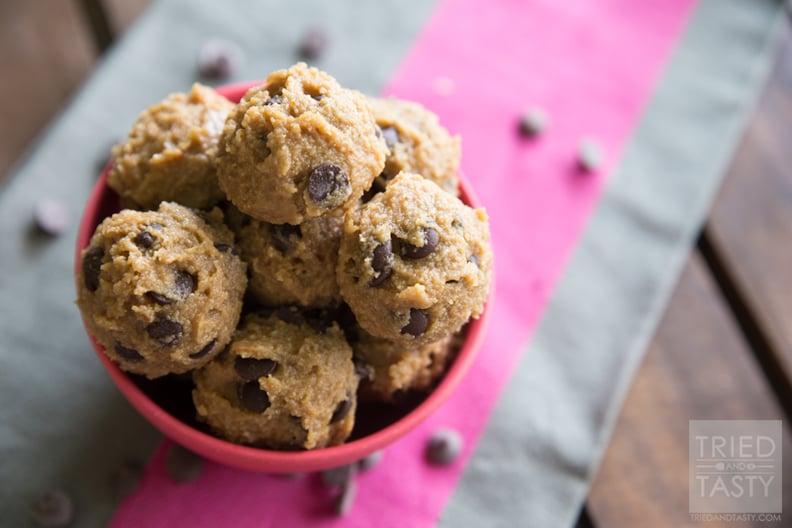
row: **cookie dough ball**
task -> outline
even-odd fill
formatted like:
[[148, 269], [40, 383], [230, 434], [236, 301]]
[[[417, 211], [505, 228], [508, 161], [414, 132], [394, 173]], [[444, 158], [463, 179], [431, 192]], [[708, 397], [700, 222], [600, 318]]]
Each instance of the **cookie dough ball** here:
[[233, 208], [229, 215], [234, 220], [229, 224], [236, 233], [241, 256], [248, 265], [249, 281], [249, 292], [261, 305], [270, 306], [296, 304], [306, 307], [321, 307], [340, 303], [340, 294], [336, 280], [335, 269], [343, 222], [341, 211], [334, 211], [322, 216], [309, 219], [298, 225], [269, 223], [252, 219]]
[[453, 336], [442, 338], [438, 341], [417, 346], [374, 337], [362, 330], [358, 339], [352, 344], [355, 357], [361, 371], [365, 371], [366, 375], [361, 382], [359, 394], [361, 401], [378, 401], [391, 402], [396, 401], [408, 392], [428, 389], [445, 371], [449, 361], [453, 355]]
[[310, 449], [341, 444], [350, 434], [354, 425], [358, 379], [355, 373], [351, 349], [338, 326], [334, 324], [319, 332], [298, 318], [286, 322], [275, 315], [265, 316], [253, 314], [246, 317], [228, 348], [216, 359], [194, 374], [196, 387], [193, 396], [199, 419], [205, 422], [222, 437], [234, 442], [276, 449]]
[[222, 135], [218, 166], [220, 186], [234, 204], [242, 211], [257, 219], [276, 224], [300, 224], [304, 219], [323, 215], [337, 208], [347, 208], [361, 197], [384, 167], [387, 148], [377, 128], [366, 97], [358, 92], [342, 88], [330, 75], [299, 62], [289, 69], [275, 72], [269, 76], [264, 86], [250, 90], [229, 116]]
[[391, 98], [369, 98], [377, 124], [381, 129], [389, 151], [384, 169], [375, 182], [374, 190], [382, 190], [392, 178], [402, 171], [416, 173], [434, 182], [444, 190], [455, 195], [459, 195], [457, 171], [459, 166], [461, 153], [460, 138], [456, 136], [451, 136], [445, 128], [441, 126], [436, 115], [417, 103]]
[[211, 88], [195, 83], [189, 93], [175, 93], [145, 110], [134, 125], [126, 140], [113, 148], [113, 162], [108, 177], [108, 185], [140, 208], [155, 209], [161, 201], [171, 201], [197, 208], [209, 208], [223, 198], [217, 179], [215, 163], [219, 138], [226, 118], [234, 105]]
[[91, 333], [104, 348], [107, 355], [124, 370], [154, 378], [171, 373], [183, 373], [201, 366], [217, 355], [230, 340], [239, 319], [247, 280], [245, 267], [233, 246], [233, 234], [223, 225], [220, 210], [216, 208], [204, 218], [189, 208], [164, 201], [157, 211], [144, 212], [124, 210], [104, 220], [97, 228], [88, 247], [82, 253], [81, 274], [78, 278], [78, 306]]
[[339, 253], [337, 277], [342, 297], [349, 305], [361, 327], [376, 337], [417, 344], [430, 343], [457, 331], [472, 317], [476, 318], [481, 314], [489, 289], [492, 257], [487, 216], [483, 209], [472, 209], [430, 181], [418, 175], [402, 172], [393, 179], [385, 191], [347, 215]]

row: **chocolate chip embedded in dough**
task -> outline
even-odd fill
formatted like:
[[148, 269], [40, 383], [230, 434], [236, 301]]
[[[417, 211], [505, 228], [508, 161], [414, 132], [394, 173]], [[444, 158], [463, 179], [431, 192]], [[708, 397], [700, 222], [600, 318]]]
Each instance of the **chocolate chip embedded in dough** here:
[[374, 287], [380, 285], [391, 276], [393, 269], [393, 265], [392, 242], [390, 240], [379, 244], [372, 252], [371, 264], [372, 269], [379, 274], [369, 282], [369, 286]]
[[267, 392], [261, 389], [257, 381], [250, 381], [239, 386], [238, 394], [241, 405], [249, 411], [257, 413], [261, 413], [270, 407], [271, 403]]
[[139, 247], [144, 249], [148, 249], [152, 247], [155, 241], [154, 237], [152, 236], [150, 232], [144, 230], [137, 234], [134, 239], [134, 243]]
[[209, 354], [213, 349], [217, 343], [217, 339], [213, 339], [198, 351], [189, 355], [190, 359], [198, 359], [203, 357]]
[[266, 358], [262, 359], [256, 358], [249, 358], [237, 357], [234, 363], [234, 367], [236, 372], [243, 380], [248, 381], [256, 380], [262, 377], [267, 377], [275, 370], [278, 365], [276, 361]]
[[410, 317], [408, 322], [401, 330], [401, 334], [409, 334], [417, 337], [423, 334], [428, 327], [429, 320], [428, 316], [424, 310], [414, 308], [410, 310]]
[[100, 282], [99, 278], [101, 271], [102, 262], [104, 257], [104, 249], [99, 247], [93, 247], [84, 254], [82, 262], [82, 269], [85, 287], [89, 290], [93, 292], [98, 289]]
[[400, 140], [398, 132], [396, 128], [392, 126], [386, 126], [381, 128], [383, 137], [384, 137], [388, 149], [392, 151], [395, 146]]
[[233, 246], [229, 244], [219, 243], [215, 243], [214, 246], [217, 250], [224, 253], [229, 252], [231, 255], [236, 256], [239, 254], [238, 250]]
[[31, 518], [35, 525], [45, 528], [59, 528], [68, 526], [74, 521], [75, 515], [75, 508], [73, 500], [65, 491], [53, 490], [45, 493], [36, 498], [32, 505], [30, 512]]
[[175, 300], [171, 299], [166, 296], [154, 291], [149, 291], [144, 294], [148, 299], [160, 305], [166, 305], [171, 304], [175, 302]]
[[179, 323], [166, 318], [151, 322], [146, 328], [148, 335], [163, 345], [175, 345], [180, 341], [183, 335], [183, 326]]
[[352, 400], [349, 394], [346, 399], [338, 403], [332, 415], [329, 423], [335, 423], [344, 419], [348, 415], [352, 408]]
[[177, 270], [174, 275], [174, 292], [177, 297], [182, 300], [184, 299], [194, 292], [196, 285], [196, 280], [194, 276], [188, 272], [183, 270]]
[[423, 258], [431, 254], [436, 249], [439, 244], [440, 236], [437, 230], [430, 227], [422, 228], [423, 233], [424, 243], [422, 246], [415, 246], [404, 241], [401, 242], [401, 254], [404, 258], [415, 259]]
[[272, 96], [265, 102], [265, 106], [269, 106], [275, 104], [281, 104], [283, 99], [281, 95], [277, 94]]
[[128, 361], [134, 361], [132, 362], [142, 361], [144, 358], [138, 351], [132, 348], [126, 347], [119, 343], [116, 343], [114, 348], [117, 354], [122, 358]]
[[330, 208], [339, 206], [350, 195], [351, 191], [348, 177], [345, 171], [337, 165], [330, 163], [325, 163], [319, 165], [312, 170], [308, 176], [307, 181], [307, 191], [308, 195], [313, 202], [320, 206]]

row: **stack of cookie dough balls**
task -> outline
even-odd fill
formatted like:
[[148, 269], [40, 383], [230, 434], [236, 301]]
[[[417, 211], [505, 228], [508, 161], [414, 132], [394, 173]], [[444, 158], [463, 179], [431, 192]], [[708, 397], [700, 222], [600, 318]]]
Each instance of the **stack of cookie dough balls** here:
[[82, 258], [82, 272], [78, 280], [78, 303], [88, 328], [121, 369], [151, 378], [191, 372], [196, 416], [216, 434], [233, 442], [271, 449], [313, 449], [344, 443], [353, 432], [359, 402], [378, 405], [396, 403], [407, 393], [429, 390], [444, 373], [457, 348], [466, 322], [481, 315], [489, 290], [492, 259], [486, 213], [465, 205], [458, 197], [459, 138], [451, 136], [432, 113], [417, 104], [393, 99], [373, 99], [343, 87], [326, 73], [301, 63], [273, 73], [234, 105], [209, 88], [196, 85], [189, 94], [176, 94], [142, 112], [126, 141], [115, 147], [108, 183], [129, 207], [100, 223]]

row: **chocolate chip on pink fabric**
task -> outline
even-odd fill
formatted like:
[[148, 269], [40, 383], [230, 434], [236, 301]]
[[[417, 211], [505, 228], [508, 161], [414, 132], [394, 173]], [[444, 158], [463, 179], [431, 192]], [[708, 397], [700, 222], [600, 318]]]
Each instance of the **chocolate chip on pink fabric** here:
[[538, 108], [527, 109], [520, 117], [518, 125], [518, 131], [521, 136], [526, 137], [535, 137], [543, 133], [547, 128], [549, 124], [549, 117], [544, 109]]
[[448, 428], [442, 428], [435, 431], [427, 441], [425, 453], [427, 460], [431, 463], [437, 465], [448, 465], [458, 458], [461, 453], [464, 444], [462, 436], [458, 431]]
[[351, 395], [347, 394], [347, 398], [337, 404], [329, 422], [330, 424], [338, 422], [344, 419], [348, 415], [352, 408], [353, 403], [351, 397]]
[[408, 323], [401, 329], [401, 333], [412, 335], [416, 337], [422, 335], [428, 327], [429, 320], [428, 316], [424, 310], [414, 308], [410, 310], [410, 315]]
[[245, 381], [253, 381], [262, 377], [266, 377], [273, 373], [278, 365], [276, 361], [266, 358], [261, 359], [257, 358], [249, 358], [237, 357], [234, 362], [234, 367], [237, 374]]
[[392, 126], [386, 126], [381, 128], [382, 134], [385, 140], [388, 149], [392, 151], [395, 146], [399, 141], [399, 136], [398, 132], [396, 128]]
[[346, 515], [350, 512], [357, 494], [357, 485], [354, 480], [350, 480], [343, 486], [339, 495], [334, 499], [334, 510], [337, 515], [342, 516]]
[[149, 336], [164, 345], [175, 345], [180, 341], [183, 335], [183, 326], [178, 322], [165, 318], [154, 321], [147, 326], [146, 329]]
[[339, 466], [323, 470], [320, 475], [323, 484], [328, 487], [342, 487], [354, 478], [356, 471], [355, 464], [347, 464], [345, 465]]
[[73, 499], [66, 492], [59, 490], [53, 490], [45, 493], [36, 498], [31, 507], [30, 513], [31, 519], [35, 525], [44, 528], [60, 528], [68, 526], [75, 520], [75, 507]]
[[128, 361], [136, 362], [138, 361], [142, 361], [144, 358], [138, 351], [132, 348], [123, 345], [119, 343], [116, 343], [114, 348], [117, 354], [122, 358]]
[[209, 354], [214, 348], [217, 342], [217, 339], [213, 339], [199, 350], [196, 352], [189, 355], [190, 359], [199, 359]]
[[191, 451], [177, 444], [173, 444], [167, 454], [166, 463], [167, 473], [174, 482], [179, 483], [185, 483], [192, 482], [198, 479], [203, 469], [203, 458]]
[[337, 165], [330, 163], [323, 163], [314, 168], [307, 177], [307, 191], [311, 200], [318, 205], [325, 207], [334, 207], [339, 205], [348, 197], [351, 192], [348, 176], [342, 168]]
[[268, 393], [261, 389], [257, 381], [250, 381], [239, 386], [239, 394], [238, 394], [241, 405], [248, 410], [255, 413], [261, 413], [268, 409], [271, 405]]
[[139, 247], [144, 249], [148, 249], [152, 247], [155, 241], [154, 237], [152, 236], [150, 232], [144, 230], [137, 234], [134, 239], [134, 243]]
[[99, 277], [100, 277], [102, 262], [104, 258], [104, 249], [99, 247], [93, 247], [84, 254], [82, 261], [82, 269], [85, 287], [89, 290], [93, 292], [98, 289], [100, 282]]
[[378, 450], [363, 458], [358, 461], [358, 467], [361, 471], [365, 471], [369, 470], [378, 465], [381, 461], [384, 455], [384, 450]]
[[422, 228], [424, 243], [420, 246], [415, 246], [405, 241], [401, 241], [401, 254], [404, 258], [413, 259], [418, 259], [423, 258], [431, 254], [436, 249], [439, 244], [440, 236], [437, 230], [430, 227]]
[[381, 285], [386, 280], [390, 277], [393, 271], [393, 265], [392, 242], [389, 240], [385, 242], [378, 244], [372, 252], [371, 263], [372, 268], [378, 275], [370, 280], [369, 285], [373, 287]]
[[300, 225], [282, 224], [270, 224], [269, 231], [272, 242], [276, 249], [283, 253], [287, 252], [292, 246], [292, 237], [296, 237], [298, 238], [302, 236]]

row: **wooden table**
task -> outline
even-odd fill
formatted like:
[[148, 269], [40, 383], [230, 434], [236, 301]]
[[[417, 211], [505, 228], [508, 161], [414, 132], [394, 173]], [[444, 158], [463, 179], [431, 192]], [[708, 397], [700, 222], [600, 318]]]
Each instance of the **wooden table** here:
[[[577, 526], [585, 527], [670, 526], [699, 525], [688, 518], [688, 421], [692, 419], [783, 419], [786, 482], [783, 504], [788, 518], [792, 513], [792, 431], [789, 426], [792, 415], [792, 133], [792, 35], [788, 31], [778, 52], [777, 64], [729, 169], [724, 183], [642, 365], [635, 378]], [[0, 3], [0, 65], [12, 75], [3, 80], [0, 102], [0, 182], [4, 181], [35, 138], [81, 84], [108, 45], [123, 32], [146, 7], [150, 0], [62, 0], [43, 2], [12, 0]], [[746, 524], [731, 522], [723, 525], [735, 528]]]

